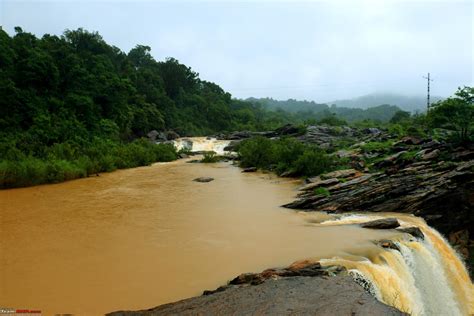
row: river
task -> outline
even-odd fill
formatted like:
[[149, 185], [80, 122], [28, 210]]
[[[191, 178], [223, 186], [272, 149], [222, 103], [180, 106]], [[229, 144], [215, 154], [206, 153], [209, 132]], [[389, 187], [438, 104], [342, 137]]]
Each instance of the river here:
[[[348, 218], [338, 220], [328, 215], [300, 213], [278, 207], [294, 198], [301, 183], [295, 180], [277, 178], [271, 174], [259, 173], [241, 173], [240, 169], [228, 163], [200, 164], [180, 160], [169, 163], [158, 163], [151, 166], [118, 171], [64, 183], [0, 191], [0, 306], [42, 310], [44, 315], [58, 314], [97, 315], [116, 310], [142, 309], [200, 294], [204, 289], [213, 289], [242, 272], [258, 272], [266, 268], [288, 265], [297, 260], [329, 258], [328, 263], [341, 263], [352, 269], [359, 267], [363, 271], [360, 262], [352, 257], [375, 258], [388, 252], [373, 244], [372, 240], [387, 239], [400, 239], [402, 234], [391, 231], [362, 229], [356, 225], [339, 225]], [[457, 296], [452, 293], [454, 305], [472, 300], [471, 283], [461, 278], [453, 287], [467, 287], [453, 290], [463, 292]], [[213, 177], [214, 181], [200, 184], [191, 180], [200, 176]], [[384, 298], [380, 290], [377, 297]], [[459, 312], [469, 310], [458, 307]]]

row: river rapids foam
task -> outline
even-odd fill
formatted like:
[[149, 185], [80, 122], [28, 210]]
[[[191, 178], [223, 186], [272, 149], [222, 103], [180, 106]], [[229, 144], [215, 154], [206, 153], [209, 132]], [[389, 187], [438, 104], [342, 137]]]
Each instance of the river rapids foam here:
[[177, 150], [186, 149], [192, 152], [214, 151], [217, 154], [222, 155], [227, 151], [223, 150], [229, 145], [230, 141], [228, 140], [219, 140], [215, 138], [209, 137], [191, 137], [189, 138], [179, 138], [173, 142]]
[[[397, 308], [412, 315], [472, 315], [474, 311], [474, 288], [466, 268], [462, 261], [456, 252], [436, 230], [430, 227], [420, 218], [409, 216], [399, 218], [402, 227], [418, 226], [425, 235], [424, 240], [416, 239], [407, 234], [402, 234], [393, 240], [400, 250], [386, 249], [371, 257], [358, 260], [339, 257], [319, 260], [324, 265], [341, 265], [346, 267], [355, 280], [381, 301]], [[340, 219], [323, 221], [320, 225], [335, 225], [360, 223], [385, 217], [383, 216], [370, 216], [355, 214], [341, 217]]]

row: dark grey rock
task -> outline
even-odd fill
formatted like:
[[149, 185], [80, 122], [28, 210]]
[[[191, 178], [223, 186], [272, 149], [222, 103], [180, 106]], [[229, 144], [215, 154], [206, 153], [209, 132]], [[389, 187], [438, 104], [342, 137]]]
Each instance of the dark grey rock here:
[[199, 177], [194, 179], [193, 180], [193, 181], [198, 182], [205, 183], [210, 182], [214, 180], [214, 178], [210, 177]]
[[380, 219], [371, 221], [365, 223], [361, 223], [360, 226], [364, 228], [377, 229], [391, 229], [399, 227], [400, 225], [397, 219], [395, 218], [382, 218], [384, 219]]
[[140, 311], [120, 311], [107, 314], [109, 316], [154, 315], [307, 315], [330, 316], [338, 315], [343, 316], [361, 315], [382, 316], [408, 315], [378, 301], [369, 294], [349, 276], [338, 275], [334, 277], [305, 277], [301, 276], [272, 279], [268, 279], [257, 285], [251, 286], [246, 285], [226, 287], [212, 294], [188, 299]]
[[247, 172], [256, 172], [257, 170], [257, 168], [255, 167], [247, 167], [249, 168], [244, 168], [243, 167], [242, 172], [246, 173]]
[[166, 132], [166, 139], [169, 140], [174, 140], [180, 137], [179, 134], [174, 131], [170, 131]]
[[413, 236], [414, 237], [421, 239], [424, 239], [424, 235], [420, 228], [416, 227], [409, 227], [405, 228], [397, 228], [397, 230], [402, 232], [407, 233]]

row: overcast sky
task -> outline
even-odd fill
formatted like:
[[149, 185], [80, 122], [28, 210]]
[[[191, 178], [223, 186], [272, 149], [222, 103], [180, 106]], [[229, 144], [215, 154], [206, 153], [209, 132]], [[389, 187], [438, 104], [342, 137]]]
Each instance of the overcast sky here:
[[459, 85], [473, 85], [474, 61], [473, 33], [474, 1], [383, 1], [314, 1], [310, 2], [280, 1], [137, 1], [42, 1], [0, 0], [0, 23], [9, 34], [13, 34], [13, 26], [20, 26], [26, 31], [41, 36], [46, 33], [59, 35], [66, 29], [84, 28], [91, 31], [98, 31], [107, 42], [127, 52], [137, 44], [151, 45], [153, 56], [159, 61], [171, 55], [197, 71], [202, 79], [215, 82], [236, 97], [272, 97], [278, 99], [296, 98], [321, 102], [358, 96], [374, 92], [395, 92], [410, 95], [424, 95], [427, 81], [421, 77], [430, 71], [433, 77], [432, 94], [443, 96], [451, 95]]

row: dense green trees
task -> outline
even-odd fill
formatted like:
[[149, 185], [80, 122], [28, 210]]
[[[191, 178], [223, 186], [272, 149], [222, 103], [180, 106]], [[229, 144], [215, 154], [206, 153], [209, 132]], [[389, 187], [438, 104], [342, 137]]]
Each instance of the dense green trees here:
[[75, 178], [98, 172], [149, 164], [154, 161], [165, 161], [177, 158], [173, 146], [151, 146], [146, 142], [138, 140], [152, 130], [164, 131], [173, 130], [182, 135], [202, 135], [235, 130], [258, 130], [275, 128], [294, 119], [285, 112], [270, 112], [260, 105], [233, 99], [217, 85], [200, 79], [197, 73], [173, 58], [158, 62], [151, 56], [151, 47], [138, 45], [126, 54], [116, 47], [107, 44], [99, 34], [81, 29], [67, 31], [61, 36], [45, 35], [40, 39], [17, 26], [14, 37], [0, 29], [0, 187], [11, 187], [59, 181]]
[[458, 89], [454, 96], [442, 101], [434, 103], [428, 114], [428, 116], [431, 126], [435, 127], [439, 127], [454, 131], [458, 140], [464, 142], [472, 140], [474, 133], [474, 87], [464, 87]]
[[[343, 118], [349, 122], [376, 118], [385, 123], [400, 109], [386, 105], [365, 110], [330, 107], [312, 102], [286, 101], [290, 106], [300, 106], [300, 110], [282, 110], [278, 101], [272, 100], [272, 106], [266, 106], [270, 99], [245, 101], [234, 99], [218, 85], [200, 79], [198, 74], [172, 57], [158, 62], [151, 56], [151, 47], [138, 45], [126, 54], [116, 47], [107, 44], [99, 34], [81, 29], [66, 31], [62, 36], [48, 35], [39, 38], [16, 27], [14, 37], [0, 29], [0, 187], [11, 187], [65, 180], [103, 171], [149, 164], [154, 161], [168, 161], [176, 158], [176, 150], [171, 146], [154, 146], [140, 139], [152, 130], [164, 131], [173, 130], [184, 136], [204, 135], [237, 130], [271, 130], [286, 124], [323, 123], [335, 125], [344, 124]], [[432, 124], [457, 130], [463, 138], [472, 136], [472, 90], [463, 89], [456, 97], [436, 105], [432, 112]], [[300, 160], [320, 159], [317, 152], [305, 151]], [[292, 163], [290, 171], [303, 174], [316, 172], [302, 169]]]

